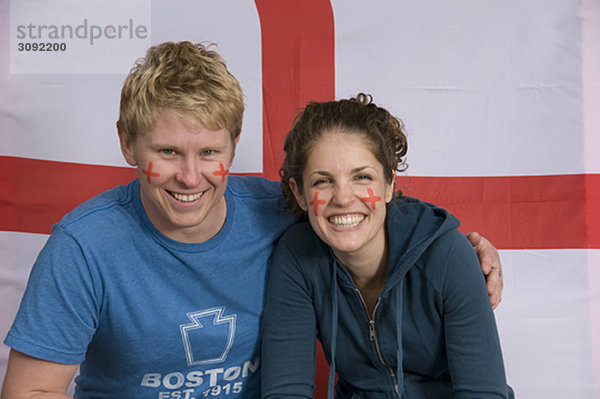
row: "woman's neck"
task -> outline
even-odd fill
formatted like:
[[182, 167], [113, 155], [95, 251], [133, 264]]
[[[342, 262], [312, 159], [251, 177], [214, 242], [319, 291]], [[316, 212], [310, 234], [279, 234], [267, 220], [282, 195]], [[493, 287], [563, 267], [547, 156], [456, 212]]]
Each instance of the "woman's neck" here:
[[334, 253], [349, 272], [365, 303], [369, 317], [372, 317], [379, 294], [383, 291], [387, 275], [389, 260], [389, 246], [386, 238], [382, 241], [382, 245], [377, 247], [363, 253], [337, 253], [334, 249]]

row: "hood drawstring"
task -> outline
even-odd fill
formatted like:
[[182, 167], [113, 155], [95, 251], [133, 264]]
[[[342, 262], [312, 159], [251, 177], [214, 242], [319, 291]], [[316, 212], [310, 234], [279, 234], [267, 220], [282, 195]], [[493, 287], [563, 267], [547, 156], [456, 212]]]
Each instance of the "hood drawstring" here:
[[403, 361], [403, 338], [402, 333], [403, 311], [403, 288], [404, 284], [401, 282], [397, 291], [396, 289], [396, 306], [397, 310], [396, 315], [396, 331], [397, 345], [398, 347], [396, 357], [397, 357], [396, 374], [397, 374], [398, 394], [401, 396], [404, 389]]
[[336, 356], [337, 336], [338, 314], [338, 306], [337, 267], [335, 259], [332, 263], [333, 270], [332, 289], [332, 327], [331, 346], [330, 350], [331, 354], [331, 361], [329, 373], [328, 388], [328, 399], [334, 399], [335, 376], [336, 370]]
[[[333, 269], [332, 286], [332, 329], [330, 350], [331, 356], [328, 383], [328, 399], [334, 399], [335, 380], [336, 370], [336, 356], [338, 321], [338, 295], [337, 272], [337, 265], [335, 259], [332, 264]], [[399, 289], [395, 291], [396, 307], [397, 311], [396, 316], [396, 333], [397, 345], [396, 362], [396, 379], [398, 386], [398, 394], [402, 395], [404, 388], [403, 361], [403, 339], [402, 332], [403, 310], [403, 284], [399, 283]]]

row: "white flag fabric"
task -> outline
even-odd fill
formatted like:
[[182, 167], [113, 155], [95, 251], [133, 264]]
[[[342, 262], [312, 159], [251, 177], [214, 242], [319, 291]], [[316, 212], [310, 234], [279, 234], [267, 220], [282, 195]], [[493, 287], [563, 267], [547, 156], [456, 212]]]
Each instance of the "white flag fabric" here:
[[[122, 159], [115, 129], [121, 83], [136, 59], [151, 45], [166, 41], [213, 42], [244, 89], [246, 104], [244, 124], [232, 172], [277, 178], [283, 139], [296, 112], [310, 100], [341, 98], [365, 92], [404, 121], [409, 136], [408, 170], [397, 179], [402, 191], [451, 210], [462, 222], [462, 232], [479, 231], [499, 248], [503, 264], [505, 288], [501, 305], [496, 311], [508, 380], [520, 399], [600, 399], [600, 156], [600, 2], [595, 0], [415, 1], [303, 0], [238, 2], [218, 0], [188, 1], [51, 0], [36, 2], [0, 1], [0, 259], [0, 337], [4, 339], [17, 309], [31, 267], [54, 222], [79, 203], [112, 186], [128, 182], [135, 174]], [[317, 397], [325, 397], [327, 373], [320, 354]], [[0, 346], [0, 373], [5, 370], [8, 348]]]

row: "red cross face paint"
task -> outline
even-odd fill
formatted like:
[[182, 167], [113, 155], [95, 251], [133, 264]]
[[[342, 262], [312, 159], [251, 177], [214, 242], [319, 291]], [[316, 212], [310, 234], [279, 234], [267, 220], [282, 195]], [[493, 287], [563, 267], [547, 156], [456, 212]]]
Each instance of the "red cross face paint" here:
[[145, 211], [150, 221], [162, 234], [176, 241], [192, 243], [204, 242], [218, 233], [226, 221], [227, 207], [224, 195], [227, 183], [227, 173], [232, 161], [234, 146], [230, 134], [226, 129], [210, 130], [200, 123], [188, 119], [170, 111], [163, 111], [152, 130], [139, 136], [132, 140], [120, 131], [121, 148], [128, 163], [138, 167], [139, 174], [140, 196]]
[[222, 163], [219, 163], [219, 170], [213, 172], [213, 175], [217, 176], [221, 176], [221, 181], [223, 182], [225, 181], [225, 177], [228, 175], [229, 171], [228, 169], [224, 169], [224, 167]]
[[368, 197], [363, 198], [359, 198], [362, 199], [360, 200], [366, 203], [370, 203], [371, 206], [374, 211], [376, 210], [376, 202], [381, 201], [381, 197], [377, 196], [375, 196], [372, 189], [368, 187], [367, 191], [368, 193]]
[[319, 193], [317, 190], [314, 194], [313, 200], [308, 204], [313, 207], [313, 211], [315, 216], [318, 216], [318, 209], [319, 205], [327, 204], [326, 203], [326, 201], [318, 199]]
[[150, 184], [151, 184], [151, 177], [159, 177], [160, 175], [159, 173], [155, 172], [153, 172], [153, 163], [151, 162], [148, 163], [148, 167], [145, 171], [143, 168], [142, 173], [146, 175], [147, 175], [147, 183]]
[[349, 255], [374, 253], [372, 251], [381, 249], [385, 244], [385, 227], [386, 207], [381, 205], [392, 200], [393, 190], [393, 182], [387, 182], [384, 174], [383, 167], [371, 152], [370, 148], [361, 136], [351, 133], [334, 131], [325, 135], [313, 145], [306, 162], [302, 178], [302, 190], [294, 190], [296, 197], [308, 214], [309, 222], [318, 236], [331, 247], [336, 254], [342, 259]]

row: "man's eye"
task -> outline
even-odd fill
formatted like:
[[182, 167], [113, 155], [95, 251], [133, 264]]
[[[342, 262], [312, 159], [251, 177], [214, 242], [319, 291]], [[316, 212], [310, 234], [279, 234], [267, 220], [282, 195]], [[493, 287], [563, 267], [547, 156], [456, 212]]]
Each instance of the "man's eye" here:
[[207, 156], [212, 155], [214, 154], [214, 150], [208, 149], [202, 151], [202, 155], [203, 155]]
[[175, 153], [174, 150], [170, 149], [162, 149], [161, 152], [166, 155], [173, 155]]

